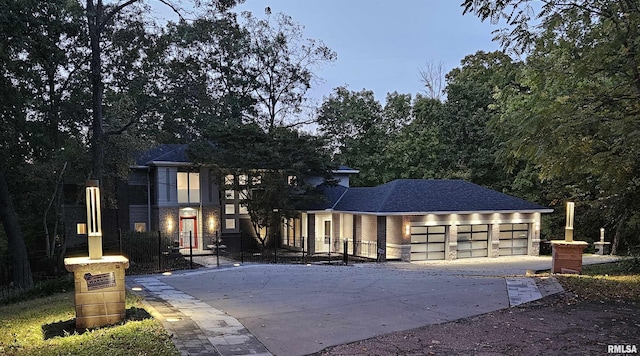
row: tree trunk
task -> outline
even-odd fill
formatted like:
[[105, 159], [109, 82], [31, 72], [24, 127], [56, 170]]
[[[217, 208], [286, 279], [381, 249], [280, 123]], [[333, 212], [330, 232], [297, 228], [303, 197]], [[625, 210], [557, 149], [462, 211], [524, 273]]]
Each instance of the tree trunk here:
[[100, 40], [103, 11], [103, 5], [101, 0], [94, 5], [93, 0], [87, 0], [86, 12], [89, 33], [91, 53], [90, 70], [90, 76], [92, 95], [92, 133], [91, 142], [92, 164], [92, 177], [100, 181], [102, 180], [104, 168], [104, 147], [103, 114], [102, 106], [103, 96], [103, 85], [101, 73], [102, 68]]
[[29, 288], [33, 285], [33, 281], [25, 243], [21, 231], [11, 200], [7, 184], [4, 176], [4, 172], [0, 169], [0, 220], [2, 223], [8, 239], [8, 248], [12, 258], [12, 279], [14, 286], [21, 288]]
[[620, 218], [616, 225], [616, 228], [613, 240], [611, 246], [611, 253], [612, 255], [616, 255], [617, 253], [625, 223], [629, 214], [626, 210], [623, 215]]

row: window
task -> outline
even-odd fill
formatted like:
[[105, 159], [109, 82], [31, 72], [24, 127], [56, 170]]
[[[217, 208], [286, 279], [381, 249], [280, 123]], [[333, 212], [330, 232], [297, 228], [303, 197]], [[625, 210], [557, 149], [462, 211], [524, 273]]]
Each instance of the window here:
[[200, 188], [199, 173], [185, 172], [177, 172], [178, 203], [200, 203]]
[[227, 186], [232, 186], [234, 183], [234, 176], [232, 175], [226, 175], [225, 178], [225, 183], [223, 183]]
[[86, 223], [78, 223], [77, 226], [77, 234], [80, 235], [86, 235], [87, 233], [87, 228]]
[[248, 180], [247, 175], [240, 175], [238, 178], [238, 184], [242, 186], [247, 185]]
[[228, 215], [234, 215], [235, 213], [235, 205], [233, 204], [225, 204], [225, 214]]
[[225, 199], [228, 200], [233, 200], [235, 197], [235, 192], [232, 190], [225, 190]]
[[225, 219], [225, 228], [228, 229], [235, 229], [235, 219]]
[[244, 215], [248, 214], [248, 209], [246, 204], [240, 204], [239, 209], [239, 214], [243, 214]]
[[146, 223], [144, 222], [137, 222], [135, 223], [134, 224], [134, 231], [137, 232], [146, 232]]

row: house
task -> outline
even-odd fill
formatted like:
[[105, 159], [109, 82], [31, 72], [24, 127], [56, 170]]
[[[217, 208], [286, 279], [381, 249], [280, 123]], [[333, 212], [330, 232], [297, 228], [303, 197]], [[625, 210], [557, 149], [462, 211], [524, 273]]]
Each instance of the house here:
[[[553, 211], [547, 208], [461, 180], [422, 180], [400, 179], [376, 187], [350, 188], [349, 177], [359, 171], [342, 166], [332, 172], [337, 184], [327, 185], [322, 178], [308, 178], [326, 197], [300, 211], [300, 217], [284, 222], [281, 229], [280, 246], [294, 250], [303, 250], [310, 253], [343, 252], [346, 245], [347, 253], [366, 257], [393, 259], [406, 261], [445, 260], [473, 257], [493, 257], [509, 255], [538, 255], [539, 250], [541, 214]], [[247, 210], [241, 203], [244, 186], [248, 186], [248, 177], [228, 175], [219, 178], [209, 167], [193, 164], [188, 157], [186, 144], [164, 144], [142, 154], [131, 168], [128, 181], [120, 191], [119, 204], [114, 220], [118, 229], [134, 231], [158, 231], [176, 241], [180, 248], [207, 249], [219, 238], [231, 249], [241, 249], [241, 232], [245, 238], [253, 233]], [[80, 209], [75, 222], [81, 226], [83, 219]], [[239, 187], [239, 191], [224, 188], [232, 185]], [[68, 235], [74, 234], [70, 227]]]
[[445, 260], [474, 257], [493, 257], [513, 255], [539, 255], [541, 213], [551, 213], [552, 210], [527, 201], [461, 180], [422, 180], [400, 179], [375, 187], [358, 188], [321, 186], [327, 199], [303, 212], [300, 218], [288, 222], [281, 244], [295, 249], [306, 243], [309, 252], [342, 252], [346, 246], [350, 254], [372, 257], [382, 256], [387, 259], [396, 259], [406, 261]]

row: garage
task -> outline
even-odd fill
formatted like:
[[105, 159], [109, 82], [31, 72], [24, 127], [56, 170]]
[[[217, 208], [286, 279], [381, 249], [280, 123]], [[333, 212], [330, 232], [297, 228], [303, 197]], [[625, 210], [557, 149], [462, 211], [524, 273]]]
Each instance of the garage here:
[[479, 225], [462, 225], [458, 226], [457, 243], [457, 257], [461, 258], [484, 257], [488, 257], [489, 235], [489, 225], [485, 224], [481, 224]]
[[445, 260], [445, 248], [446, 226], [419, 226], [411, 225], [411, 261], [440, 260]]
[[526, 255], [528, 252], [529, 224], [500, 224], [499, 249], [499, 256]]

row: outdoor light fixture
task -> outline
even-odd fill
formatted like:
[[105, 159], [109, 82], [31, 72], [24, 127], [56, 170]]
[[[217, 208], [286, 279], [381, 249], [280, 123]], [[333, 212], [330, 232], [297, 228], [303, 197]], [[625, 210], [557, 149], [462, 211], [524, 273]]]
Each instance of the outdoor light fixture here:
[[573, 231], [574, 213], [575, 203], [573, 202], [567, 202], [566, 207], [566, 218], [565, 237], [565, 241], [570, 242], [574, 241], [573, 240]]
[[605, 234], [605, 230], [604, 228], [600, 228], [600, 242], [604, 242]]
[[171, 276], [172, 274], [172, 272], [163, 272], [162, 275], [165, 276]]
[[170, 216], [166, 218], [166, 228], [168, 233], [172, 233], [173, 229], [173, 220]]
[[93, 260], [102, 258], [102, 240], [101, 221], [100, 198], [99, 182], [96, 180], [90, 180], [86, 182], [86, 197], [87, 219], [87, 227], [89, 254], [89, 259]]
[[215, 231], [215, 221], [213, 216], [210, 216], [208, 220], [208, 224], [209, 232], [212, 233]]

